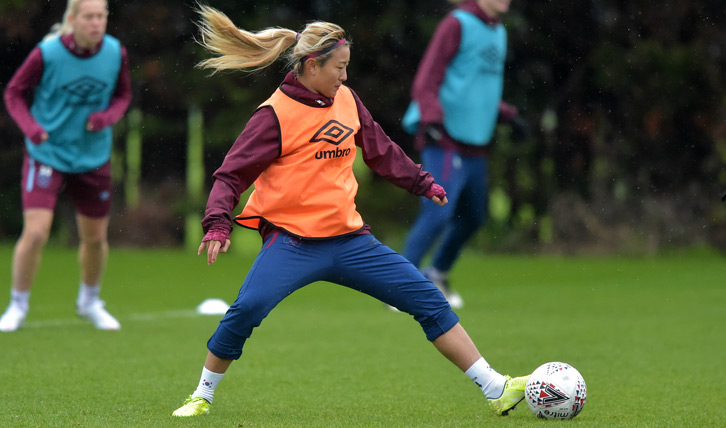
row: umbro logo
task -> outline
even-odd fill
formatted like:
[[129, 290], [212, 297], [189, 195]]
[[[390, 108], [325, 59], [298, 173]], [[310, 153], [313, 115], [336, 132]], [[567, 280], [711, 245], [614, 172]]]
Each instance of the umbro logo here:
[[486, 58], [488, 62], [492, 63], [496, 63], [501, 61], [502, 53], [495, 45], [490, 45], [481, 50], [481, 55]]
[[[349, 137], [353, 133], [353, 129], [350, 128], [335, 120], [329, 120], [324, 126], [319, 129], [311, 139], [309, 143], [324, 142], [337, 146]], [[343, 149], [336, 147], [335, 149], [318, 151], [315, 155], [315, 159], [331, 159], [338, 158], [350, 155], [352, 149], [348, 148]]]
[[62, 89], [72, 95], [69, 105], [76, 106], [88, 106], [94, 108], [98, 108], [101, 103], [101, 98], [97, 95], [100, 95], [108, 84], [89, 76], [83, 76], [63, 86]]
[[62, 89], [75, 95], [82, 98], [87, 98], [94, 94], [102, 91], [107, 85], [106, 83], [89, 76], [84, 76], [69, 83], [63, 86]]
[[316, 132], [309, 142], [313, 143], [318, 142], [326, 142], [337, 146], [350, 136], [354, 130], [335, 120], [330, 120]]
[[489, 45], [480, 50], [480, 54], [484, 61], [481, 67], [481, 71], [485, 73], [489, 73], [496, 74], [501, 73], [501, 65], [503, 62], [503, 52], [498, 49], [495, 45]]

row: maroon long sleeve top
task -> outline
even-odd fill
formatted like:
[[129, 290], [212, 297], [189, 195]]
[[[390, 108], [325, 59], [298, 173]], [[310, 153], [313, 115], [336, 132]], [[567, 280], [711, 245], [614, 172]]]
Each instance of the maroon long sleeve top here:
[[[41, 51], [39, 47], [35, 47], [12, 77], [5, 90], [4, 97], [6, 108], [21, 130], [31, 141], [37, 144], [41, 143], [41, 136], [45, 132], [31, 114], [26, 96], [37, 87], [41, 80], [43, 73], [43, 60]], [[93, 113], [88, 118], [94, 130], [101, 130], [116, 123], [122, 118], [130, 103], [132, 95], [127, 50], [122, 46], [121, 66], [116, 87], [108, 106], [105, 110]], [[76, 44], [72, 34], [60, 36], [63, 44], [72, 54], [82, 58], [90, 57], [96, 54], [101, 48], [103, 41], [91, 49], [84, 49]]]
[[[260, 108], [253, 114], [227, 154], [221, 166], [213, 175], [214, 181], [202, 223], [205, 233], [211, 230], [223, 230], [228, 233], [232, 228], [232, 210], [239, 204], [240, 195], [251, 186], [258, 177], [281, 153], [281, 135], [275, 114], [271, 106], [265, 106]], [[355, 144], [361, 149], [363, 160], [372, 170], [392, 183], [416, 195], [423, 195], [434, 182], [433, 177], [410, 159], [399, 146], [391, 140], [374, 120], [355, 92], [353, 92], [358, 112], [361, 128], [355, 135]], [[280, 86], [283, 92], [299, 102], [316, 107], [332, 105], [334, 100], [310, 91], [299, 82], [294, 72], [289, 72]], [[259, 229], [263, 238], [273, 230], [267, 225]], [[369, 233], [368, 225], [359, 233]]]

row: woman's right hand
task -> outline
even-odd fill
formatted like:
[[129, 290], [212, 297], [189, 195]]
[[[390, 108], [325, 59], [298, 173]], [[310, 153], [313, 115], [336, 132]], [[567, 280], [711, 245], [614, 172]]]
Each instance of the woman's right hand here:
[[447, 204], [448, 200], [446, 197], [446, 192], [444, 188], [437, 184], [433, 183], [430, 187], [424, 194], [424, 196], [430, 199], [438, 205], [442, 206]]
[[49, 139], [49, 136], [47, 132], [41, 128], [40, 127], [37, 131], [32, 134], [29, 138], [32, 143], [36, 145], [39, 145], [43, 143]]

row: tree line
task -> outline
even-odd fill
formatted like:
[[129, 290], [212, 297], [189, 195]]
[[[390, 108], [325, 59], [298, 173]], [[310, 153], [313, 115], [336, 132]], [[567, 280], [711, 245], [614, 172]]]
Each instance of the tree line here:
[[[726, 17], [721, 3], [715, 0], [647, 2], [643, 1], [515, 2], [503, 18], [509, 37], [504, 99], [517, 106], [532, 130], [526, 139], [518, 142], [504, 125], [498, 129], [492, 152], [490, 220], [474, 244], [485, 250], [580, 252], [584, 251], [655, 252], [668, 248], [704, 245], [726, 249], [726, 205], [718, 198], [726, 188], [726, 93], [722, 71], [726, 69]], [[134, 98], [131, 106], [142, 117], [136, 125], [129, 114], [115, 130], [114, 175], [117, 181], [111, 239], [133, 245], [177, 245], [183, 242], [186, 214], [203, 211], [204, 198], [190, 197], [186, 190], [190, 114], [198, 109], [203, 119], [203, 183], [208, 190], [212, 174], [254, 110], [277, 86], [286, 71], [282, 63], [256, 74], [226, 73], [212, 77], [193, 66], [207, 55], [195, 42], [194, 1], [132, 0], [110, 3], [109, 32], [120, 39], [129, 52]], [[297, 30], [316, 18], [338, 23], [350, 33], [353, 42], [348, 81], [386, 132], [416, 160], [411, 137], [400, 128], [416, 67], [437, 24], [452, 5], [442, 0], [339, 1], [333, 0], [258, 2], [211, 0], [207, 3], [227, 13], [237, 25], [252, 31], [276, 25]], [[7, 0], [0, 5], [1, 88], [63, 11], [66, 1]], [[416, 200], [359, 168], [359, 205], [365, 219], [383, 236], [401, 237], [416, 214]], [[21, 228], [19, 176], [23, 151], [21, 134], [4, 109], [0, 113], [0, 239], [15, 239]], [[139, 172], [129, 168], [129, 133], [139, 132]], [[138, 174], [139, 205], [126, 207], [129, 175]]]

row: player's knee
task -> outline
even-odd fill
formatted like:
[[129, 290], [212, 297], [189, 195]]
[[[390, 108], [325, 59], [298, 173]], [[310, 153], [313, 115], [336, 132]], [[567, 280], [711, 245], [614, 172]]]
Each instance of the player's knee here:
[[102, 237], [86, 237], [80, 240], [80, 246], [84, 248], [86, 251], [95, 252], [101, 252], [108, 245], [106, 239]]
[[49, 238], [50, 230], [45, 228], [25, 228], [22, 233], [20, 240], [26, 245], [33, 247], [41, 247], [45, 245]]
[[469, 216], [462, 216], [459, 220], [459, 227], [460, 227], [472, 233], [479, 229], [484, 224], [486, 219], [484, 214], [476, 214]]
[[486, 220], [482, 217], [472, 220], [471, 229], [475, 231], [482, 227], [485, 221]]
[[102, 229], [100, 228], [96, 230], [92, 229], [85, 228], [79, 228], [79, 237], [81, 244], [92, 247], [96, 247], [99, 248], [107, 244], [107, 233], [106, 229]]
[[229, 325], [230, 330], [235, 331], [248, 338], [253, 329], [259, 326], [264, 318], [268, 315], [272, 308], [267, 300], [259, 299], [245, 298], [247, 299], [238, 300], [230, 307], [221, 323], [224, 327]]

